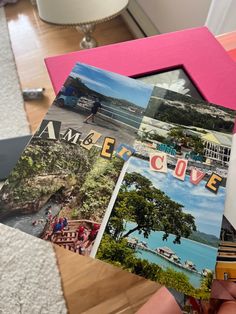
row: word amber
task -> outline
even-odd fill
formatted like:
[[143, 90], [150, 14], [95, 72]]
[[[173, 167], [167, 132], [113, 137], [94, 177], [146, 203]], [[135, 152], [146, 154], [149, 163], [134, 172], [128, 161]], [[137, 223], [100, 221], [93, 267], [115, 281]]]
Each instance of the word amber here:
[[[103, 135], [93, 130], [92, 129], [82, 141], [81, 138], [82, 133], [72, 128], [68, 128], [62, 136], [60, 135], [61, 125], [61, 121], [49, 120], [43, 120], [38, 130], [35, 135], [37, 137], [48, 140], [52, 140], [56, 141], [61, 139], [61, 140], [69, 143], [75, 145], [77, 144], [86, 149], [89, 150], [96, 144], [98, 139]], [[116, 141], [114, 138], [109, 137], [105, 137], [103, 143], [101, 151], [100, 156], [107, 159], [111, 159], [113, 155]], [[127, 162], [130, 157], [135, 151], [131, 146], [125, 144], [121, 144], [116, 150], [115, 155]]]

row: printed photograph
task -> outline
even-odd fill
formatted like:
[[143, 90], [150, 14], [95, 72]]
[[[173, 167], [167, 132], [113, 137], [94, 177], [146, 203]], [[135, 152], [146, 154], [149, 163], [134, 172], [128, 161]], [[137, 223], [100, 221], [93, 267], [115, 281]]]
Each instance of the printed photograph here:
[[[118, 178], [125, 161], [115, 156], [104, 158], [100, 156], [105, 137], [114, 138], [114, 150], [121, 144], [129, 145], [133, 144], [152, 91], [152, 87], [123, 76], [86, 65], [78, 63], [73, 69], [48, 112], [37, 133], [23, 153], [16, 166], [0, 192], [0, 222], [30, 234], [52, 242], [82, 255], [90, 255], [95, 240]], [[71, 143], [62, 140], [69, 128], [78, 133], [75, 138], [73, 133], [68, 133], [66, 139], [71, 138]], [[92, 131], [99, 140], [88, 138], [86, 146], [83, 142]], [[46, 128], [47, 121], [55, 121], [55, 129]], [[45, 128], [44, 134], [41, 138], [37, 135]], [[47, 140], [49, 132], [54, 140]], [[59, 132], [59, 137], [53, 136]]]
[[[223, 177], [222, 184], [225, 186], [231, 151], [232, 135], [234, 124], [235, 111], [230, 109], [197, 100], [175, 93], [154, 87], [153, 93], [142, 121], [139, 129], [137, 139], [134, 146], [137, 152], [137, 155], [149, 158], [149, 154], [158, 151], [166, 153], [167, 155], [168, 168], [175, 168], [177, 158], [183, 158], [188, 160], [187, 174], [193, 166], [205, 172], [205, 180], [207, 180], [213, 171]], [[164, 98], [162, 98], [164, 92]]]
[[[134, 273], [155, 281], [194, 297], [201, 299], [208, 299], [210, 295], [210, 287], [214, 276], [226, 191], [226, 181], [231, 149], [232, 134], [234, 122], [234, 111], [221, 107], [199, 101], [175, 93], [162, 91], [170, 96], [164, 99], [160, 97], [161, 89], [155, 87], [139, 129], [137, 139], [134, 146], [136, 150], [135, 156], [131, 157], [128, 162], [128, 166], [109, 219], [97, 253], [98, 258], [126, 269]], [[153, 171], [150, 160], [153, 153], [164, 153], [167, 159], [167, 168], [165, 172]], [[184, 178], [177, 178], [173, 175], [178, 159], [188, 160], [187, 169]], [[207, 183], [213, 172], [222, 179], [217, 194], [206, 188]], [[205, 174], [197, 184], [193, 184], [190, 177], [192, 169]]]
[[176, 68], [178, 69], [174, 69], [157, 73], [151, 74], [146, 76], [138, 77], [137, 79], [145, 83], [150, 84], [169, 90], [188, 96], [193, 97], [193, 98], [202, 100], [204, 99], [192, 80], [191, 79], [186, 71], [182, 68]]
[[[138, 81], [110, 72], [102, 70], [98, 68], [83, 64], [77, 63], [70, 74], [56, 98], [52, 107], [47, 115], [47, 119], [51, 119], [63, 121], [63, 128], [67, 130], [68, 124], [76, 130], [89, 133], [88, 132], [95, 127], [97, 132], [101, 133], [105, 136], [116, 138], [117, 145], [124, 143], [132, 145], [141, 122], [152, 92], [153, 87]], [[103, 144], [100, 139], [97, 144]]]
[[96, 257], [129, 270], [148, 279], [155, 280], [170, 287], [189, 295], [199, 298], [208, 298], [216, 261], [225, 195], [225, 188], [221, 188], [216, 195], [205, 189], [205, 181], [200, 182], [197, 186], [190, 183], [188, 174], [184, 182], [174, 178], [169, 168], [167, 173], [158, 173], [150, 169], [148, 161], [134, 157], [130, 157], [128, 168], [119, 192]]
[[100, 147], [94, 146], [89, 150], [61, 141], [50, 141], [42, 139], [34, 138], [26, 149], [0, 192], [0, 222], [35, 236], [52, 242], [82, 255], [89, 255], [98, 232], [104, 215], [117, 180], [123, 165], [123, 161], [115, 157], [110, 160], [100, 157]]

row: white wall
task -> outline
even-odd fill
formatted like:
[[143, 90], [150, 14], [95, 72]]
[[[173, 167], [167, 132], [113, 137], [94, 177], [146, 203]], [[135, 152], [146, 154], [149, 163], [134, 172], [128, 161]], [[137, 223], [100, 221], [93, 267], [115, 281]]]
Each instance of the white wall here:
[[212, 31], [214, 35], [218, 35], [224, 33], [234, 31], [236, 30], [236, 1], [234, 0], [226, 0], [222, 1], [216, 0], [212, 0], [211, 6], [209, 12], [208, 17], [206, 21], [206, 26]]
[[208, 11], [212, 0], [136, 0], [148, 16], [159, 31], [161, 33], [165, 33], [193, 27], [204, 26], [207, 17]]

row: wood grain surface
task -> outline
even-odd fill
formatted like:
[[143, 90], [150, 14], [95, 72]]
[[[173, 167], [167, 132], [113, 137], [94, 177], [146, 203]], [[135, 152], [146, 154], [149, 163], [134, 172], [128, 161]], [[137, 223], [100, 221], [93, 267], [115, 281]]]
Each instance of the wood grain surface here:
[[[9, 30], [13, 51], [15, 58], [20, 81], [22, 88], [33, 88], [42, 87], [46, 88], [45, 96], [43, 100], [37, 101], [29, 101], [25, 102], [25, 106], [28, 118], [32, 131], [35, 132], [39, 124], [43, 118], [55, 97], [47, 71], [44, 62], [45, 57], [61, 54], [73, 51], [80, 50], [79, 43], [82, 38], [82, 34], [72, 27], [66, 27], [50, 25], [41, 21], [38, 15], [36, 7], [31, 4], [30, 0], [21, 0], [15, 4], [7, 5], [5, 10], [8, 23]], [[97, 25], [94, 35], [100, 46], [121, 42], [133, 39], [133, 36], [129, 30], [121, 17], [117, 17], [110, 21], [103, 23]]]
[[95, 259], [88, 257], [81, 256], [56, 245], [53, 246], [55, 250], [61, 275], [63, 289], [68, 308], [70, 314], [88, 313], [89, 314], [108, 314], [112, 313], [133, 314], [161, 287], [159, 284], [130, 273], [119, 268]]

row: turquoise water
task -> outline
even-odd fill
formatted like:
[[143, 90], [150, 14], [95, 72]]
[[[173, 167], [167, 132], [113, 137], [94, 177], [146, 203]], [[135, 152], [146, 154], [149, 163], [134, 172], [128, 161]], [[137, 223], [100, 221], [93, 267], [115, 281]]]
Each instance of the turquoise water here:
[[[151, 232], [151, 233], [148, 239], [145, 238], [136, 231], [131, 234], [130, 237], [136, 237], [141, 241], [145, 241], [151, 249], [155, 249], [159, 247], [167, 246], [175, 252], [177, 256], [181, 258], [181, 262], [183, 263], [187, 260], [191, 261], [195, 264], [198, 271], [200, 271], [205, 268], [209, 269], [214, 270], [216, 261], [217, 249], [194, 241], [183, 238], [181, 240], [181, 244], [174, 244], [173, 241], [175, 238], [175, 236], [170, 234], [167, 241], [162, 241], [163, 232]], [[164, 269], [168, 267], [173, 269], [173, 270], [181, 272], [187, 275], [192, 285], [196, 288], [200, 286], [200, 281], [202, 277], [199, 275], [185, 270], [178, 267], [161, 257], [157, 255], [142, 250], [138, 250], [136, 255], [149, 261], [157, 264], [164, 268]], [[126, 230], [130, 230], [130, 229], [135, 227], [136, 223], [126, 222]]]

